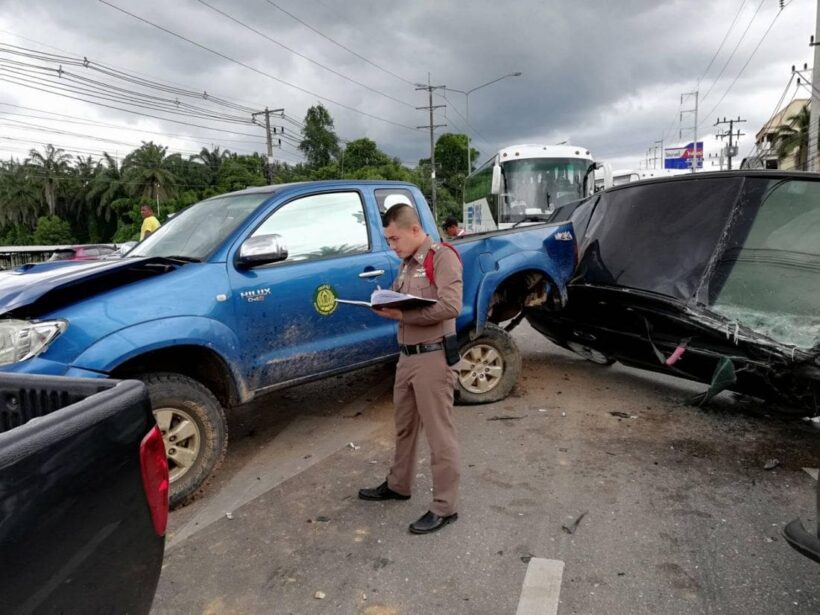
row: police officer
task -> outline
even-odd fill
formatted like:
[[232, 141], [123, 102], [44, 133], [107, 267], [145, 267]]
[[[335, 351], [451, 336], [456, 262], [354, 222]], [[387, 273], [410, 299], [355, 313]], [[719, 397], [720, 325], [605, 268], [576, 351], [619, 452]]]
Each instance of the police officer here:
[[[383, 217], [384, 232], [389, 245], [402, 260], [400, 273], [392, 288], [400, 292], [438, 300], [435, 305], [410, 310], [386, 309], [376, 310], [380, 316], [398, 321], [398, 339], [401, 349], [394, 387], [396, 440], [394, 461], [385, 482], [374, 488], [359, 490], [359, 498], [366, 500], [406, 500], [410, 498], [415, 474], [418, 438], [423, 425], [431, 452], [431, 466], [433, 481], [433, 501], [428, 512], [409, 526], [410, 532], [420, 534], [432, 533], [457, 520], [458, 495], [460, 472], [460, 456], [453, 414], [453, 399], [456, 380], [456, 372], [447, 365], [443, 343], [445, 336], [455, 335], [455, 320], [461, 310], [463, 285], [461, 260], [452, 248], [434, 242], [423, 230], [416, 209], [403, 203], [390, 208]], [[433, 250], [433, 281], [429, 280], [425, 268], [425, 257]]]

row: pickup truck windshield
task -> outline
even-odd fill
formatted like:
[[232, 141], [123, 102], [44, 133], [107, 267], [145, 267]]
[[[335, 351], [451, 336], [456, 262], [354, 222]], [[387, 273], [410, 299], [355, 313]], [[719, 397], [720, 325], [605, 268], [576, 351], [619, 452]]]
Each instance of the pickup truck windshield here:
[[175, 257], [194, 260], [204, 260], [264, 201], [269, 198], [270, 194], [253, 193], [249, 194], [219, 197], [200, 202], [183, 211], [152, 234], [128, 253], [128, 257]]

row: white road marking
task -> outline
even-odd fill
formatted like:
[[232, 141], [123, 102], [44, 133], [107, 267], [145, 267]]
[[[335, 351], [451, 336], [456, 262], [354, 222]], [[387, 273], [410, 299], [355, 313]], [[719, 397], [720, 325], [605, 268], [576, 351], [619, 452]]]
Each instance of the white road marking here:
[[[325, 459], [344, 447], [350, 442], [364, 439], [380, 427], [379, 417], [366, 415], [367, 409], [377, 403], [371, 400], [378, 397], [388, 389], [391, 382], [386, 382], [373, 388], [340, 410], [337, 417], [303, 417], [292, 422], [287, 429], [264, 447], [235, 474], [220, 492], [212, 494], [206, 505], [192, 518], [171, 536], [166, 545], [166, 553], [178, 547], [183, 541], [217, 521], [224, 518], [227, 512], [235, 513], [240, 507]], [[341, 418], [361, 411], [365, 415], [354, 421]]]
[[564, 562], [560, 560], [552, 560], [541, 558], [532, 558], [529, 563], [524, 581], [516, 615], [556, 615], [558, 610], [559, 598], [564, 567]]
[[820, 469], [816, 468], [803, 468], [803, 470], [807, 472], [812, 478], [817, 481], [818, 480], [818, 476], [820, 473]]

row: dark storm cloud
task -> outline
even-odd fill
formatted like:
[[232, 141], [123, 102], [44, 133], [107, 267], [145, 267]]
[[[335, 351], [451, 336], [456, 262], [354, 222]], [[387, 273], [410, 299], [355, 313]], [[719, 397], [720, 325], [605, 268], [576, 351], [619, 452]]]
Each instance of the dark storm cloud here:
[[[429, 71], [433, 83], [465, 91], [512, 71], [522, 71], [523, 77], [506, 79], [471, 94], [469, 116], [483, 158], [494, 148], [515, 142], [567, 138], [612, 157], [638, 156], [675, 121], [681, 92], [693, 89], [741, 3], [736, 0], [707, 3], [697, 7], [679, 0], [584, 1], [446, 2], [423, 1], [398, 3], [370, 0], [353, 0], [349, 2], [274, 0], [327, 35], [410, 81], [426, 82]], [[175, 2], [110, 0], [119, 6], [233, 58], [309, 90], [314, 96], [267, 78], [142, 23], [96, 1], [5, 1], [0, 14], [2, 26], [23, 35], [146, 75], [258, 106], [282, 107], [299, 119], [320, 95], [375, 116], [412, 127], [429, 122], [426, 113], [410, 108], [427, 104], [426, 94], [332, 44], [263, 0], [211, 0], [207, 2], [303, 54], [405, 103], [401, 104], [345, 80], [273, 44], [194, 0]], [[795, 15], [804, 14], [796, 23], [813, 21], [813, 6], [809, 0], [794, 0], [727, 102], [726, 115], [742, 114], [758, 125], [766, 120], [779, 91], [760, 110], [741, 107], [745, 94], [783, 86], [788, 75], [779, 68], [806, 60], [787, 45]], [[409, 162], [428, 155], [426, 134], [366, 117], [324, 100], [343, 138], [369, 136], [389, 153]], [[710, 109], [777, 11], [774, 1], [763, 7], [725, 78], [705, 106]], [[448, 123], [447, 131], [464, 131], [464, 95], [448, 91], [448, 109], [437, 111], [436, 123]], [[711, 76], [715, 75], [758, 3], [748, 2]], [[100, 117], [135, 123], [137, 118], [113, 111], [98, 111]], [[185, 129], [165, 123], [160, 126], [177, 134]]]

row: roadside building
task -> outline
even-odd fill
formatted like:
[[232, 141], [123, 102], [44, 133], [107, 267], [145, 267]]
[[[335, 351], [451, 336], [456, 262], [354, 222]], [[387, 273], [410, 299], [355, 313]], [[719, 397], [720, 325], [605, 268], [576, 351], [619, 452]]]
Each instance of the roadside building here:
[[753, 154], [742, 162], [741, 168], [755, 168], [792, 170], [798, 168], [797, 155], [797, 146], [785, 156], [778, 156], [776, 136], [780, 127], [787, 126], [798, 129], [797, 125], [789, 121], [800, 113], [803, 108], [809, 106], [809, 99], [794, 99], [773, 116], [756, 134], [755, 142], [756, 146]]

